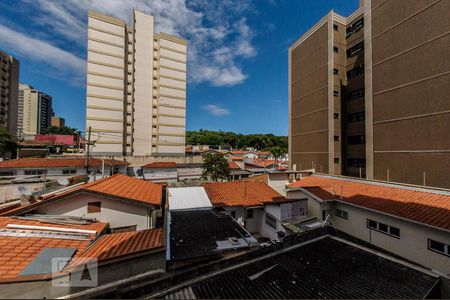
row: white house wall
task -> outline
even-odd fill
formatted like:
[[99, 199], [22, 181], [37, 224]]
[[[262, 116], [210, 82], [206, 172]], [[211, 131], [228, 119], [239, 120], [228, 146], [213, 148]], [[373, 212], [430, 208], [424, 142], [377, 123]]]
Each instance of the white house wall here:
[[[149, 218], [150, 209], [144, 207], [121, 202], [115, 199], [109, 199], [105, 197], [89, 194], [78, 194], [66, 198], [57, 202], [44, 206], [39, 207], [35, 212], [39, 213], [58, 214], [62, 215], [82, 217], [95, 218], [100, 221], [109, 223], [111, 228], [137, 225], [137, 230], [149, 229], [150, 216]], [[101, 202], [101, 213], [87, 213], [87, 207], [89, 202]]]

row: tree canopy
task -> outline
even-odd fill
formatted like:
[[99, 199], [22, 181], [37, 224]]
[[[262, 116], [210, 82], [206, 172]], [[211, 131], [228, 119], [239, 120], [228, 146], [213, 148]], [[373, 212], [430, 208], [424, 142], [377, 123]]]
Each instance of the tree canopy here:
[[271, 134], [239, 134], [232, 132], [216, 131], [204, 130], [200, 129], [199, 131], [186, 131], [186, 144], [193, 145], [227, 146], [237, 149], [242, 149], [250, 147], [260, 150], [266, 150], [274, 147], [278, 147], [287, 151], [288, 143], [287, 136], [278, 136]]
[[43, 128], [42, 134], [50, 134], [69, 135], [79, 134], [79, 133], [78, 129], [65, 126], [58, 127], [56, 126], [50, 126], [44, 129]]
[[6, 129], [2, 128], [0, 128], [0, 154], [3, 155], [6, 153], [10, 152], [13, 153], [16, 149], [17, 144], [16, 142]]
[[202, 179], [204, 180], [221, 181], [225, 181], [229, 179], [230, 173], [229, 165], [227, 160], [222, 154], [208, 153], [203, 155], [204, 167], [202, 175]]

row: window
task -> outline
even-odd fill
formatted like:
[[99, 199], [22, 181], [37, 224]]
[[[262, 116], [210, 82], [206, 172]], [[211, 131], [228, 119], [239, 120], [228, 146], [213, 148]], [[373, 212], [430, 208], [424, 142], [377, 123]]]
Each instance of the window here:
[[339, 48], [337, 47], [333, 47], [333, 51], [336, 53], [339, 53]]
[[364, 97], [365, 93], [365, 92], [364, 88], [356, 90], [355, 90], [347, 94], [347, 100], [350, 101], [360, 98]]
[[347, 122], [350, 123], [364, 121], [365, 119], [365, 112], [363, 111], [364, 112], [360, 112], [352, 113], [347, 115]]
[[67, 170], [63, 170], [62, 173], [63, 174], [65, 175], [70, 174], [76, 174], [76, 169], [71, 169]]
[[334, 158], [334, 162], [335, 164], [339, 164], [339, 158]]
[[334, 135], [334, 141], [337, 141], [335, 142], [339, 141], [339, 136], [338, 135]]
[[336, 209], [336, 211], [335, 215], [338, 217], [348, 220], [348, 212], [340, 209]]
[[339, 119], [339, 113], [334, 113], [334, 119]]
[[364, 73], [364, 64], [363, 64], [356, 66], [347, 72], [347, 78], [350, 79], [360, 75]]
[[437, 241], [430, 239], [428, 239], [428, 249], [432, 251], [437, 252], [444, 255], [449, 256], [450, 256], [450, 245]]
[[361, 42], [350, 48], [346, 51], [347, 57], [348, 58], [355, 56], [357, 54], [364, 49], [364, 42]]
[[339, 73], [339, 70], [335, 68], [333, 70], [333, 74], [336, 75], [340, 74]]
[[87, 213], [96, 213], [101, 212], [101, 202], [88, 202]]
[[400, 229], [386, 224], [375, 221], [368, 219], [367, 220], [367, 227], [369, 228], [388, 235], [398, 238], [400, 238]]
[[337, 91], [335, 91], [333, 92], [334, 96], [338, 97], [339, 96], [339, 92]]
[[352, 136], [348, 136], [347, 139], [347, 145], [352, 145], [365, 144], [365, 136], [363, 135], [356, 135]]
[[253, 217], [253, 209], [247, 209], [246, 212], [246, 219], [252, 219]]
[[366, 164], [366, 160], [365, 159], [357, 158], [348, 158], [347, 161], [347, 167], [360, 168], [365, 168]]
[[0, 172], [0, 176], [13, 176], [14, 174], [14, 172], [10, 171], [3, 171], [5, 172]]
[[360, 19], [346, 29], [346, 38], [349, 38], [352, 34], [357, 32], [358, 31], [362, 28], [363, 28], [364, 24], [364, 19]]
[[334, 30], [337, 31], [338, 31], [339, 28], [338, 25], [334, 24], [333, 27]]
[[39, 175], [46, 174], [46, 170], [25, 170], [24, 174], [27, 175]]
[[271, 215], [267, 213], [266, 212], [265, 222], [266, 224], [275, 229], [277, 229], [277, 222], [276, 218]]

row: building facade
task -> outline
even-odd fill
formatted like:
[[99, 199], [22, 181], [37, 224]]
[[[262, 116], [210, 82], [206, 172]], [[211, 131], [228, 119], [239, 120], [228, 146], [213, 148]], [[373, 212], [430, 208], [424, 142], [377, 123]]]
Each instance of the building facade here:
[[52, 116], [51, 119], [51, 126], [60, 127], [66, 126], [65, 125], [65, 119], [61, 117], [57, 116]]
[[185, 146], [186, 90], [186, 73], [187, 45], [186, 41], [178, 37], [162, 33], [158, 34], [154, 32], [154, 17], [134, 10], [131, 27], [121, 20], [90, 11], [88, 15], [88, 43], [86, 132], [90, 127], [92, 134], [91, 139], [96, 141], [93, 150], [93, 155], [174, 156], [184, 156]]
[[450, 133], [450, 94], [448, 82], [450, 78], [447, 48], [449, 21], [445, 13], [449, 8], [448, 0], [429, 2], [419, 1], [411, 6], [409, 1], [361, 1], [360, 7], [351, 15], [345, 18], [331, 11], [289, 48], [289, 151], [291, 167], [302, 169], [314, 168], [317, 172], [440, 187], [450, 187], [450, 182], [446, 176], [450, 162], [450, 143], [448, 137]]
[[52, 97], [46, 93], [42, 92], [27, 84], [19, 84], [19, 99], [17, 127], [17, 135], [21, 138], [26, 138], [30, 135], [34, 135], [43, 133], [43, 130], [50, 126], [51, 126], [51, 119], [53, 111], [52, 108]]
[[19, 76], [19, 61], [13, 57], [1, 51], [0, 52], [0, 127], [5, 129], [14, 137], [16, 136], [17, 126], [18, 100]]

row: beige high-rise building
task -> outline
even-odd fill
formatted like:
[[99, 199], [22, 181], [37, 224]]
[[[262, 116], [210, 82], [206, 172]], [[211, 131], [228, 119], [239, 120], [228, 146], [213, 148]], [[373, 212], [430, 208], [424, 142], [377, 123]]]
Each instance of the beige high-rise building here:
[[65, 125], [65, 119], [61, 117], [57, 116], [52, 116], [51, 119], [51, 126], [60, 127], [66, 126]]
[[18, 136], [25, 139], [30, 136], [42, 133], [47, 127], [51, 126], [52, 104], [52, 96], [42, 92], [27, 84], [19, 84], [19, 95], [18, 126]]
[[450, 187], [449, 172], [450, 158], [450, 58], [448, 47], [450, 22], [448, 16], [450, 1], [365, 0], [350, 17], [343, 17], [331, 11], [289, 48], [289, 150], [291, 166], [300, 169], [315, 168], [318, 172], [441, 187]]
[[158, 34], [154, 33], [154, 21], [152, 16], [137, 11], [133, 13], [132, 25], [127, 25], [124, 21], [95, 12], [89, 11], [88, 16], [88, 47], [86, 131], [91, 128], [91, 140], [96, 141], [91, 153], [95, 155], [171, 156], [184, 156], [185, 146], [186, 100], [186, 77], [187, 41], [178, 37], [162, 33]]
[[5, 53], [0, 50], [0, 127], [5, 129], [14, 137], [16, 136], [17, 128], [18, 100], [19, 74], [19, 61], [13, 57]]

